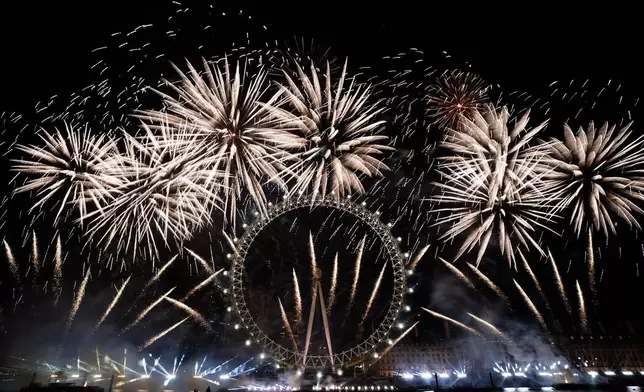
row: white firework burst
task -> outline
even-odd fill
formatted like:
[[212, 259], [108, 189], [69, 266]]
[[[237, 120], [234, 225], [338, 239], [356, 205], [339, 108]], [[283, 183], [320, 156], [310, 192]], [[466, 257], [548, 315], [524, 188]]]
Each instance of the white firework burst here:
[[23, 185], [16, 188], [15, 193], [36, 191], [33, 205], [29, 211], [42, 207], [50, 201], [56, 211], [55, 220], [56, 224], [67, 211], [66, 206], [78, 211], [82, 226], [84, 216], [91, 210], [100, 208], [114, 198], [113, 189], [120, 180], [109, 173], [109, 168], [118, 164], [119, 156], [116, 152], [116, 142], [106, 135], [92, 135], [87, 125], [82, 127], [65, 123], [63, 131], [56, 129], [54, 133], [48, 133], [42, 129], [38, 136], [44, 144], [40, 146], [32, 145], [17, 145], [16, 149], [26, 154], [26, 158], [13, 160], [14, 164], [12, 170], [28, 175], [29, 179]]
[[221, 173], [204, 168], [203, 163], [197, 157], [181, 153], [179, 144], [171, 143], [170, 126], [162, 123], [155, 133], [144, 123], [145, 136], [137, 138], [127, 135], [123, 139], [124, 150], [120, 165], [111, 168], [110, 173], [121, 180], [114, 193], [118, 195], [113, 201], [100, 210], [89, 214], [84, 218], [91, 219], [88, 235], [106, 247], [113, 245], [117, 253], [131, 253], [135, 259], [138, 251], [148, 255], [157, 255], [160, 248], [181, 243], [191, 238], [194, 232], [210, 221], [210, 211], [220, 205], [221, 200], [216, 197], [217, 191], [204, 185], [211, 178], [215, 178], [214, 184], [221, 184]]
[[345, 61], [341, 75], [335, 84], [332, 80], [330, 66], [327, 64], [323, 82], [312, 63], [309, 75], [297, 64], [299, 80], [294, 80], [287, 72], [283, 73], [287, 83], [281, 86], [281, 91], [286, 101], [287, 110], [274, 106], [271, 111], [280, 121], [282, 125], [291, 128], [296, 128], [305, 148], [296, 167], [297, 178], [291, 192], [303, 193], [311, 187], [313, 199], [319, 195], [323, 197], [332, 190], [336, 198], [355, 192], [362, 194], [365, 190], [358, 175], [383, 176], [381, 171], [390, 169], [381, 161], [383, 152], [395, 150], [384, 143], [388, 140], [387, 136], [379, 134], [385, 121], [378, 121], [377, 117], [383, 110], [378, 101], [372, 103], [371, 90], [369, 86], [362, 85], [347, 77], [347, 65]]
[[539, 174], [542, 163], [538, 155], [526, 153], [524, 148], [529, 140], [547, 124], [542, 124], [527, 131], [528, 113], [518, 120], [511, 132], [507, 126], [509, 115], [505, 107], [499, 110], [489, 106], [484, 115], [475, 110], [471, 120], [463, 117], [459, 130], [450, 130], [443, 145], [457, 155], [440, 158], [438, 170], [444, 181], [435, 183], [441, 194], [429, 199], [440, 206], [432, 211], [440, 214], [434, 225], [450, 225], [440, 238], [449, 241], [460, 235], [466, 235], [459, 249], [457, 258], [478, 246], [477, 265], [485, 254], [493, 234], [497, 234], [499, 248], [512, 267], [516, 267], [514, 252], [521, 246], [543, 252], [535, 237], [538, 228], [548, 230], [554, 217], [548, 208], [552, 195], [548, 193], [543, 180]]
[[619, 129], [606, 123], [597, 130], [592, 121], [585, 130], [581, 126], [575, 135], [568, 125], [564, 125], [564, 141], [553, 138], [542, 144], [535, 150], [545, 152], [547, 169], [544, 177], [556, 191], [560, 199], [556, 210], [570, 207], [571, 215], [571, 224], [577, 237], [587, 233], [589, 228], [602, 232], [607, 236], [616, 233], [615, 221], [620, 220], [641, 230], [642, 229], [635, 216], [644, 212], [636, 203], [644, 201], [644, 151], [642, 147], [644, 135], [630, 140], [630, 123]]
[[437, 125], [444, 127], [456, 127], [462, 116], [470, 118], [475, 111], [484, 109], [484, 105], [489, 101], [487, 91], [489, 86], [486, 82], [475, 74], [454, 70], [441, 76], [436, 83], [430, 87], [427, 97], [428, 107], [428, 111], [431, 117], [435, 118]]
[[[179, 83], [166, 82], [177, 94], [177, 98], [161, 93], [166, 107], [165, 111], [145, 111], [140, 113], [140, 117], [152, 122], [151, 128], [168, 125], [173, 135], [170, 140], [181, 154], [201, 160], [204, 168], [214, 173], [223, 172], [223, 177], [208, 176], [205, 186], [213, 189], [218, 187], [217, 181], [223, 181], [223, 200], [230, 220], [234, 223], [237, 199], [243, 197], [245, 191], [251, 197], [260, 213], [265, 214], [267, 202], [263, 186], [267, 182], [271, 182], [284, 189], [282, 172], [286, 169], [285, 163], [294, 157], [288, 151], [302, 146], [302, 141], [294, 135], [276, 124], [271, 115], [269, 108], [278, 103], [279, 94], [268, 93], [266, 85], [266, 73], [261, 70], [248, 77], [246, 69], [238, 65], [233, 70], [226, 59], [223, 65], [209, 64], [204, 60], [204, 71], [202, 76], [189, 62], [187, 75], [175, 67], [180, 77]], [[269, 99], [264, 102], [260, 101], [265, 96]]]

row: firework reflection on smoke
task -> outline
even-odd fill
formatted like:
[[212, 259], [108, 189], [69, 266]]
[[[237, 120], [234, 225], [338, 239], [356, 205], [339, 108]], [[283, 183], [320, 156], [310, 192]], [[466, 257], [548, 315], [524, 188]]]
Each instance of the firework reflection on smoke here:
[[[146, 341], [143, 345], [139, 347], [139, 351], [140, 351], [147, 348], [152, 344], [182, 324], [191, 317], [189, 316], [173, 325], [167, 329], [154, 336]], [[168, 298], [166, 297], [161, 297], [164, 298]]]
[[212, 331], [212, 328], [206, 319], [198, 312], [192, 308], [182, 302], [177, 300], [170, 297], [164, 296], [163, 298], [170, 302], [176, 307], [184, 311], [199, 323], [203, 327], [210, 332]]
[[299, 283], [295, 269], [293, 269], [293, 278], [294, 294], [296, 313], [297, 324], [301, 326], [303, 318], [302, 311], [302, 299], [300, 290]]
[[491, 289], [500, 297], [503, 301], [508, 302], [508, 298], [498, 286], [490, 279], [477, 268], [473, 265], [469, 263], [466, 263], [469, 268]]
[[354, 301], [358, 286], [360, 272], [362, 259], [365, 245], [366, 241], [366, 236], [362, 238], [362, 239], [359, 245], [355, 263], [354, 272], [354, 277], [351, 289], [351, 294], [350, 298], [349, 307], [350, 308]]
[[528, 307], [537, 319], [541, 325], [544, 331], [549, 331], [543, 317], [529, 297], [523, 289], [515, 279], [512, 279], [515, 285], [522, 297]]
[[78, 288], [77, 292], [75, 294], [74, 298], [68, 319], [65, 333], [66, 335], [68, 331], [72, 324], [77, 313], [81, 303], [85, 295], [85, 291], [90, 275], [90, 269], [88, 265], [86, 273], [81, 283]]
[[414, 270], [419, 262], [425, 254], [429, 248], [431, 246], [427, 245], [426, 246], [419, 250], [418, 252], [410, 262], [408, 265], [407, 269], [410, 270]]
[[365, 320], [367, 316], [378, 293], [379, 288], [384, 275], [384, 273], [388, 264], [389, 263], [385, 262], [375, 283], [374, 286], [373, 290], [370, 297], [361, 320], [362, 324]]
[[332, 274], [331, 279], [331, 286], [330, 286], [328, 302], [327, 313], [330, 313], [335, 303], [335, 296], [337, 287], [338, 267], [338, 253], [336, 253], [334, 258]]
[[110, 313], [118, 301], [131, 278], [131, 274], [126, 280], [121, 287], [117, 292], [114, 298], [106, 310], [96, 323], [95, 330], [103, 323]]
[[203, 281], [190, 290], [181, 300], [181, 302], [184, 302], [198, 291], [206, 286], [216, 278], [224, 269], [222, 268], [216, 272], [211, 275]]
[[475, 329], [449, 317], [437, 312], [428, 309], [421, 306], [421, 309], [435, 317], [442, 319], [451, 323], [485, 340], [485, 336]]
[[581, 324], [582, 330], [584, 332], [588, 332], [588, 321], [584, 298], [582, 290], [578, 280], [576, 282], [576, 287], [579, 305], [579, 316]]
[[7, 240], [3, 240], [3, 244], [5, 249], [6, 256], [10, 271], [14, 279], [18, 280], [18, 267], [16, 263], [11, 249], [9, 245], [6, 241]]
[[208, 274], [212, 275], [214, 272], [211, 266], [201, 257], [197, 254], [191, 250], [187, 248], [185, 248], [186, 251], [200, 263]]
[[559, 273], [557, 265], [549, 249], [548, 252], [548, 256], [551, 262], [556, 283], [561, 297], [567, 311], [570, 316], [572, 313], [571, 307], [568, 299], [562, 279]]
[[162, 302], [164, 298], [171, 294], [176, 288], [175, 286], [168, 291], [164, 294], [160, 296], [147, 307], [142, 311], [139, 314], [135, 320], [124, 328], [122, 332], [125, 332], [133, 327], [137, 324], [154, 308], [160, 303]]
[[450, 263], [441, 257], [439, 257], [439, 260], [457, 277], [464, 283], [473, 291], [477, 291], [475, 286], [470, 279], [466, 276], [458, 269]]
[[278, 298], [279, 307], [280, 307], [281, 316], [283, 323], [284, 327], [286, 330], [289, 337], [292, 341], [295, 352], [299, 351], [298, 350], [297, 342], [294, 335], [291, 327], [286, 313], [282, 304], [281, 299]]

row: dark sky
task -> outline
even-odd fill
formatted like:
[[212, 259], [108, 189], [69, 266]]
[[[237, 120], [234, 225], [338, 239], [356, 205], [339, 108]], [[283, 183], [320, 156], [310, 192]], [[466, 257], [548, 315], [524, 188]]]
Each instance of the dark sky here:
[[[355, 56], [390, 53], [412, 47], [430, 50], [446, 50], [463, 56], [478, 66], [489, 79], [517, 84], [516, 88], [525, 88], [535, 81], [588, 76], [624, 79], [639, 84], [641, 48], [637, 42], [638, 14], [634, 9], [612, 5], [607, 9], [568, 5], [561, 2], [510, 3], [510, 7], [488, 1], [473, 6], [465, 2], [392, 2], [358, 5], [351, 2], [230, 2], [231, 7], [242, 8], [269, 26], [273, 35], [314, 37], [319, 42]], [[3, 4], [0, 13], [0, 69], [3, 75], [1, 104], [3, 108], [22, 102], [30, 104], [55, 92], [62, 86], [72, 83], [87, 70], [86, 53], [112, 32], [145, 23], [165, 14], [169, 1], [132, 0], [81, 2], [41, 2], [25, 1]]]

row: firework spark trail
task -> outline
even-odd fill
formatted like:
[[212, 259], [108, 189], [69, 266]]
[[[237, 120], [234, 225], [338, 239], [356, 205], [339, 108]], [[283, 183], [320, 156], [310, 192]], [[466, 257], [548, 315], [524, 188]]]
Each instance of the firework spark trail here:
[[470, 332], [484, 340], [486, 339], [485, 336], [475, 329], [464, 324], [449, 317], [437, 312], [428, 309], [423, 307], [421, 307], [421, 309], [436, 317], [452, 323], [457, 326], [469, 332]]
[[329, 295], [327, 313], [330, 313], [335, 302], [335, 295], [337, 286], [338, 264], [338, 253], [336, 253], [334, 259], [332, 274], [331, 281], [331, 286], [329, 291]]
[[177, 259], [178, 255], [176, 255], [170, 259], [166, 264], [162, 266], [159, 270], [146, 284], [141, 292], [142, 295], [153, 283], [155, 283], [170, 266], [173, 262]]
[[235, 245], [231, 238], [229, 237], [225, 231], [222, 231], [224, 237], [232, 250], [236, 256], [239, 256], [239, 254]]
[[524, 268], [528, 273], [531, 278], [545, 305], [548, 311], [552, 312], [549, 302], [545, 294], [542, 289], [541, 285], [536, 276], [532, 270], [529, 264], [520, 250], [516, 253], [518, 253], [522, 262]]
[[176, 286], [175, 286], [168, 291], [153, 302], [141, 312], [140, 313], [134, 321], [125, 327], [122, 331], [125, 332], [130, 329], [137, 324], [155, 307], [161, 302], [162, 302], [165, 297], [169, 295], [175, 290]]
[[108, 307], [104, 313], [97, 322], [95, 327], [94, 330], [98, 329], [108, 316], [116, 304], [123, 293], [125, 288], [130, 280], [132, 276], [131, 274], [126, 280], [121, 287], [117, 292], [113, 300]]
[[586, 311], [584, 298], [582, 290], [578, 280], [576, 282], [576, 286], [579, 304], [579, 314], [582, 330], [584, 332], [588, 332], [588, 320]]
[[224, 269], [222, 268], [211, 275], [188, 292], [181, 300], [181, 303], [185, 301], [189, 298], [195, 293], [207, 285], [215, 279]]
[[292, 341], [295, 352], [299, 351], [296, 340], [289, 322], [288, 319], [287, 315], [282, 304], [281, 299], [278, 298], [278, 301], [281, 313], [281, 317], [285, 328], [287, 331], [289, 337]]
[[178, 300], [174, 299], [170, 297], [164, 296], [164, 298], [170, 302], [176, 307], [184, 311], [193, 318], [201, 325], [210, 332], [212, 331], [212, 327], [208, 323], [204, 316], [192, 308]]
[[90, 273], [90, 269], [88, 266], [85, 276], [82, 281], [74, 297], [73, 303], [70, 312], [66, 327], [65, 336], [70, 328], [72, 324], [80, 306], [85, 294], [86, 287], [89, 279]]
[[589, 286], [593, 302], [597, 302], [596, 294], [595, 281], [595, 266], [593, 246], [593, 240], [592, 229], [590, 226], [588, 229], [588, 240], [586, 254], [587, 252], [588, 274], [588, 278]]
[[567, 297], [562, 279], [559, 273], [558, 268], [554, 259], [549, 249], [548, 253], [553, 269], [554, 276], [557, 283], [558, 289], [563, 302], [569, 315], [573, 314], [572, 313], [571, 307]]
[[54, 285], [53, 289], [55, 293], [55, 303], [56, 305], [60, 296], [61, 288], [62, 276], [63, 278], [62, 271], [62, 246], [60, 236], [59, 234], [56, 241], [55, 256], [54, 255], [55, 261], [53, 279]]
[[316, 258], [314, 245], [312, 233], [310, 231], [309, 233], [309, 254], [311, 262], [311, 267], [313, 276], [317, 276], [318, 274], [318, 270]]
[[469, 268], [491, 289], [505, 302], [509, 302], [508, 298], [498, 286], [491, 281], [493, 280], [490, 279], [477, 268], [473, 265], [469, 263], [466, 263]]
[[408, 265], [407, 269], [410, 270], [414, 270], [421, 259], [427, 251], [429, 249], [429, 245], [426, 245], [426, 246], [419, 250], [419, 251], [414, 257]]
[[544, 331], [549, 331], [543, 317], [538, 310], [527, 294], [515, 279], [512, 280], [520, 293], [525, 302], [541, 325]]
[[379, 291], [379, 287], [383, 278], [384, 274], [385, 271], [388, 263], [386, 262], [385, 262], [375, 283], [374, 286], [373, 290], [370, 297], [361, 320], [362, 324], [365, 320]]
[[198, 261], [203, 266], [207, 273], [212, 275], [214, 272], [211, 266], [201, 257], [190, 249], [186, 248], [186, 251]]
[[477, 291], [475, 286], [470, 279], [466, 276], [458, 269], [450, 263], [441, 257], [439, 257], [439, 260], [455, 275], [463, 282], [472, 290], [476, 292]]
[[300, 290], [299, 283], [295, 269], [293, 269], [293, 279], [294, 291], [296, 314], [297, 324], [300, 325], [302, 324], [302, 299]]
[[416, 326], [419, 322], [420, 321], [416, 321], [415, 323], [408, 328], [397, 338], [382, 351], [378, 356], [377, 361], [381, 358], [386, 354], [394, 347], [412, 331]]
[[5, 249], [7, 261], [8, 262], [10, 271], [12, 275], [15, 280], [18, 280], [18, 267], [16, 263], [11, 249], [6, 241], [7, 240], [3, 240], [3, 244]]
[[351, 295], [349, 305], [349, 309], [352, 305], [357, 291], [359, 279], [362, 258], [366, 241], [366, 236], [364, 236], [359, 245], [354, 269], [354, 277], [351, 290]]
[[39, 255], [38, 248], [38, 244], [36, 235], [35, 231], [32, 231], [32, 263], [34, 270], [35, 275], [38, 276], [40, 271]]
[[[165, 330], [154, 336], [148, 340], [141, 346], [139, 347], [139, 351], [145, 349], [162, 337], [164, 336], [179, 326], [191, 317], [188, 316], [182, 320]], [[165, 298], [167, 297], [163, 297], [161, 298]]]
[[468, 315], [473, 318], [478, 322], [482, 324], [488, 328], [501, 338], [507, 343], [511, 344], [512, 342], [505, 334], [492, 324], [489, 322], [472, 314], [468, 312], [467, 313]]

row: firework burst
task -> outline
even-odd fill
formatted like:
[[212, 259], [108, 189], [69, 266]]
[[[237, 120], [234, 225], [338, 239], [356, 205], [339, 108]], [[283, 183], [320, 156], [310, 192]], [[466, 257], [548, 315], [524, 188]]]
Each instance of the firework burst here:
[[[270, 181], [283, 188], [282, 173], [286, 169], [285, 162], [293, 157], [285, 151], [302, 147], [303, 141], [291, 133], [275, 124], [270, 108], [277, 103], [279, 94], [271, 95], [266, 103], [259, 102], [263, 95], [269, 95], [266, 88], [266, 72], [260, 71], [248, 78], [246, 68], [238, 65], [233, 70], [226, 59], [223, 66], [208, 63], [204, 60], [204, 75], [200, 75], [191, 64], [187, 64], [189, 72], [185, 74], [175, 67], [181, 79], [179, 83], [165, 82], [178, 94], [177, 98], [158, 92], [164, 99], [166, 111], [142, 111], [139, 116], [155, 124], [168, 124], [174, 134], [168, 144], [173, 144], [183, 154], [197, 160], [214, 174], [206, 178], [205, 186], [217, 190], [219, 182], [223, 183], [224, 203], [230, 220], [235, 223], [236, 201], [247, 191], [260, 213], [265, 214], [267, 202], [262, 184]], [[216, 175], [221, 170], [223, 177]]]
[[484, 104], [489, 101], [487, 94], [488, 86], [484, 80], [474, 74], [460, 71], [452, 71], [441, 76], [435, 85], [431, 86], [427, 96], [427, 101], [429, 105], [428, 110], [431, 117], [435, 118], [436, 124], [443, 128], [456, 126], [463, 115], [470, 118], [475, 111], [482, 109]]
[[440, 238], [449, 242], [459, 235], [466, 234], [456, 257], [456, 259], [478, 246], [477, 267], [484, 256], [493, 234], [497, 232], [499, 248], [512, 267], [516, 267], [515, 253], [517, 245], [535, 249], [545, 255], [535, 237], [536, 229], [551, 230], [549, 226], [555, 219], [548, 207], [552, 197], [538, 172], [542, 164], [537, 155], [525, 153], [524, 148], [532, 137], [544, 127], [545, 123], [526, 131], [526, 126], [529, 119], [527, 112], [518, 120], [512, 130], [508, 129], [509, 114], [506, 108], [498, 110], [490, 106], [485, 113], [474, 112], [472, 120], [463, 117], [459, 130], [450, 130], [443, 146], [457, 154], [442, 158], [437, 169], [444, 181], [434, 183], [441, 193], [429, 199], [442, 207], [434, 209], [434, 213], [448, 213], [437, 218], [434, 225], [450, 225]]
[[353, 79], [347, 78], [347, 65], [346, 62], [337, 83], [333, 83], [328, 63], [322, 84], [317, 70], [312, 65], [308, 76], [298, 64], [299, 84], [285, 72], [287, 83], [279, 89], [291, 110], [273, 107], [271, 111], [285, 126], [296, 129], [304, 148], [297, 166], [295, 183], [291, 191], [301, 193], [310, 188], [313, 198], [332, 192], [338, 199], [353, 192], [364, 193], [364, 188], [358, 175], [375, 176], [383, 176], [381, 171], [389, 168], [378, 158], [385, 152], [394, 149], [383, 144], [389, 137], [379, 134], [385, 121], [377, 121], [376, 117], [383, 111], [378, 102], [371, 104], [371, 87], [360, 85]]
[[68, 206], [79, 211], [81, 226], [84, 217], [92, 207], [99, 209], [114, 198], [113, 191], [120, 181], [109, 173], [109, 168], [118, 163], [119, 155], [115, 153], [116, 145], [112, 139], [104, 135], [99, 136], [92, 134], [87, 125], [82, 129], [65, 123], [64, 131], [57, 130], [51, 134], [43, 130], [38, 134], [44, 146], [26, 145], [17, 145], [16, 149], [26, 154], [28, 158], [14, 160], [13, 171], [26, 174], [30, 177], [25, 184], [16, 188], [15, 193], [36, 191], [35, 201], [29, 211], [33, 211], [51, 201], [56, 209], [55, 222], [59, 221]]

